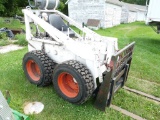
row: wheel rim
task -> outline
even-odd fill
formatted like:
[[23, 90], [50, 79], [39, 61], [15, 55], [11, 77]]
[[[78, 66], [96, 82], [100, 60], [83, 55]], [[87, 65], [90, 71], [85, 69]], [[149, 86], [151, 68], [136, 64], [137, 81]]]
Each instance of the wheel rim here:
[[41, 74], [40, 69], [38, 65], [35, 61], [31, 60], [29, 60], [28, 62], [27, 60], [26, 68], [29, 75], [33, 81], [39, 81]]
[[72, 98], [76, 97], [78, 95], [79, 91], [79, 87], [77, 82], [75, 78], [71, 75], [68, 73], [65, 72], [61, 73], [58, 77], [58, 85], [63, 94], [65, 94], [67, 97]]

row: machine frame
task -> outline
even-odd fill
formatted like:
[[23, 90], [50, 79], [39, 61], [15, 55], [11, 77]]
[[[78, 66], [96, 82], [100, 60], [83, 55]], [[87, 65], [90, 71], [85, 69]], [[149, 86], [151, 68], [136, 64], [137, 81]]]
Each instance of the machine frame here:
[[[28, 48], [29, 52], [36, 50], [40, 50], [47, 54], [49, 58], [51, 58], [56, 64], [60, 64], [66, 61], [73, 60], [77, 61], [85, 66], [91, 73], [93, 77], [94, 87], [92, 93], [96, 95], [95, 107], [103, 111], [104, 111], [106, 106], [110, 106], [114, 94], [121, 86], [122, 88], [127, 80], [129, 70], [131, 63], [134, 46], [135, 42], [132, 43], [120, 50], [118, 48], [118, 42], [117, 38], [101, 36], [93, 31], [84, 26], [84, 24], [81, 25], [59, 11], [54, 9], [55, 10], [33, 10], [29, 7], [22, 10], [24, 14], [25, 18], [26, 32], [26, 38], [28, 42]], [[56, 28], [48, 22], [48, 17], [52, 14], [59, 15], [68, 26], [68, 30], [67, 34], [63, 32], [63, 27], [61, 31]], [[36, 36], [31, 31], [31, 24], [34, 24], [36, 27]], [[75, 37], [69, 37], [69, 30], [71, 30], [75, 33]], [[73, 30], [74, 27], [78, 28], [81, 34]], [[44, 33], [48, 33], [48, 36], [45, 36]], [[53, 72], [54, 74], [54, 69]]]

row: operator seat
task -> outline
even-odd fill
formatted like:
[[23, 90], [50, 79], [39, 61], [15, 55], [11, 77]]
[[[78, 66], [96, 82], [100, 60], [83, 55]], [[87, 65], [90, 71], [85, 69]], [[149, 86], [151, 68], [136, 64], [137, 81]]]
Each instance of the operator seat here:
[[[68, 35], [68, 27], [64, 22], [60, 15], [55, 14], [51, 14], [50, 13], [49, 18], [48, 20], [51, 25], [61, 31], [65, 34]], [[69, 37], [74, 37], [75, 35], [75, 34], [69, 27]]]

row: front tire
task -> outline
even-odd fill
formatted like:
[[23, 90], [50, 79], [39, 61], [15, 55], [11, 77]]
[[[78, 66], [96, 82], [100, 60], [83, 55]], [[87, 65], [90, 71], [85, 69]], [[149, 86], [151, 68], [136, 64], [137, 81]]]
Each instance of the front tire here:
[[55, 65], [53, 61], [49, 58], [47, 54], [42, 51], [38, 50], [37, 50], [30, 52], [26, 53], [23, 59], [23, 69], [26, 76], [31, 83], [36, 85], [39, 86], [46, 86], [50, 84], [51, 84], [52, 80], [52, 73]]
[[93, 78], [91, 74], [87, 68], [82, 64], [77, 61], [71, 60], [58, 65], [55, 67], [53, 75], [53, 84], [56, 91], [58, 95], [64, 99], [65, 100], [71, 103], [77, 104], [81, 104], [88, 100], [91, 95], [92, 95], [94, 88], [94, 83]]

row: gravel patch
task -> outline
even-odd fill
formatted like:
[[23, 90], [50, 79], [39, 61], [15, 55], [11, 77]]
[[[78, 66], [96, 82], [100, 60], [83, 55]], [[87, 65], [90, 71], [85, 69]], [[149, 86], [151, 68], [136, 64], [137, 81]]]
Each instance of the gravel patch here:
[[6, 53], [11, 51], [20, 50], [18, 49], [23, 49], [24, 47], [17, 45], [12, 44], [10, 45], [4, 46], [0, 46], [0, 54]]

